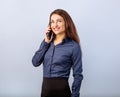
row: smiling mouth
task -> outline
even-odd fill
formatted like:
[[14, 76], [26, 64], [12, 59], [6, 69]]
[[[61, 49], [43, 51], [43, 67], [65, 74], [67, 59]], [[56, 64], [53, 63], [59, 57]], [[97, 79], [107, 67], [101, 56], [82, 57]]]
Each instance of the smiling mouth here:
[[61, 28], [53, 28], [55, 32], [56, 31], [57, 31]]

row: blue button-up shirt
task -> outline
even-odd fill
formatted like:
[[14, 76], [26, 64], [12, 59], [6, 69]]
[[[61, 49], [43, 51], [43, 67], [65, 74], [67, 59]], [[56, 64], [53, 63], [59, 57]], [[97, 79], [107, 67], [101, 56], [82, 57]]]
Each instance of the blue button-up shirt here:
[[65, 38], [62, 43], [58, 44], [59, 45], [54, 45], [53, 41], [50, 43], [49, 44], [47, 43], [43, 40], [43, 41], [40, 46], [40, 47], [33, 57], [32, 62], [35, 67], [39, 66], [42, 62], [43, 64], [43, 77], [64, 77], [69, 78], [71, 67], [73, 70], [73, 74], [74, 80], [72, 86], [72, 93], [71, 97], [79, 97], [79, 93], [81, 85], [82, 79], [83, 79], [82, 70], [82, 64], [81, 49], [79, 44], [72, 40], [68, 38]]

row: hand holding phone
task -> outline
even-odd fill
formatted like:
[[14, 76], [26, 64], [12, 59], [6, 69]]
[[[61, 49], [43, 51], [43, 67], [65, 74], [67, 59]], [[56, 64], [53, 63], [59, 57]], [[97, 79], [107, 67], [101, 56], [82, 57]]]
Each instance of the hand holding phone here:
[[48, 26], [46, 30], [45, 42], [50, 43], [52, 40], [54, 36], [53, 32], [50, 26]]

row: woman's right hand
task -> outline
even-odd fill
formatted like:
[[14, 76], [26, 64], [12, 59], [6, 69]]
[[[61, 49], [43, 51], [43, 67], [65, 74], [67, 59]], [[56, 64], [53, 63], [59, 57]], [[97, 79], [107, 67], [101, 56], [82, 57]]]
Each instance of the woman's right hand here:
[[53, 32], [50, 39], [48, 38], [48, 34], [49, 34], [51, 30], [50, 26], [49, 25], [46, 29], [45, 34], [46, 32], [45, 37], [45, 42], [50, 43], [51, 42], [53, 37]]

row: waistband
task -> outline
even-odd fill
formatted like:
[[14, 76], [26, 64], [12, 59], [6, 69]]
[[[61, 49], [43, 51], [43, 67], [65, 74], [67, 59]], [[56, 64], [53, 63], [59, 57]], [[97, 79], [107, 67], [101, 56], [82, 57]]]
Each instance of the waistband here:
[[68, 78], [66, 77], [43, 77], [44, 80], [68, 80]]

